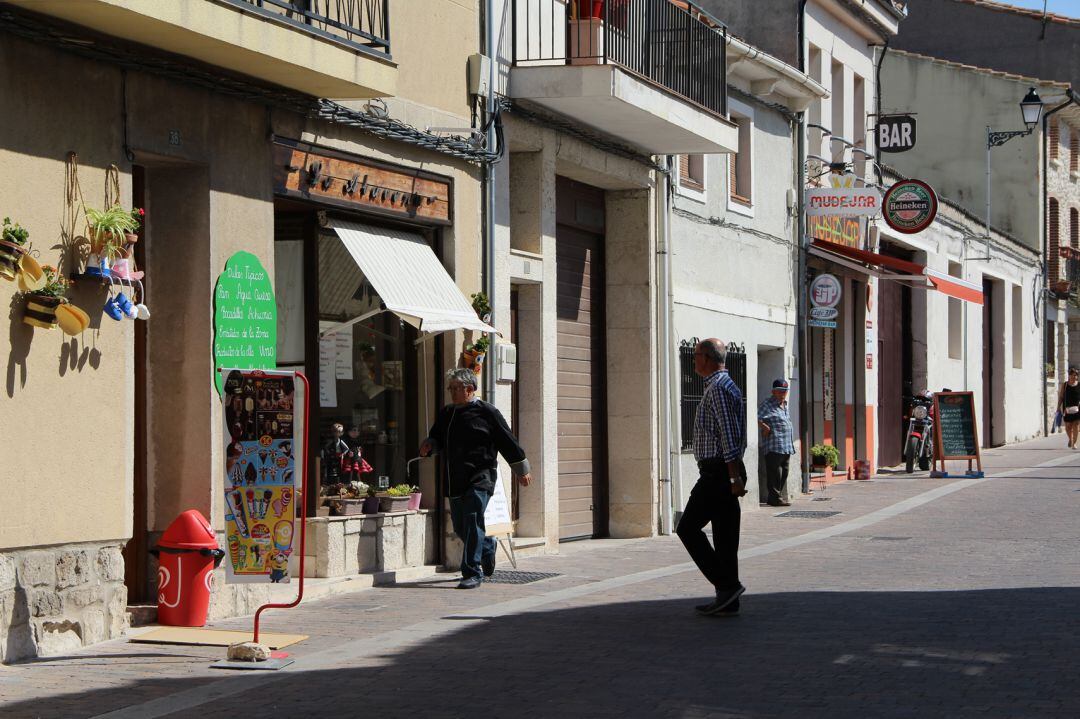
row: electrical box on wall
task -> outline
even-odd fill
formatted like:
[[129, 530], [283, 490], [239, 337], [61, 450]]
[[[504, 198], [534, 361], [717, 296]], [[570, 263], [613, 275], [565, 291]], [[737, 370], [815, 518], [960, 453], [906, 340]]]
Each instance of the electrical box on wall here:
[[515, 344], [501, 343], [495, 345], [495, 377], [497, 382], [516, 382], [517, 349]]
[[490, 90], [491, 59], [483, 54], [476, 53], [470, 56], [468, 60], [468, 89], [470, 94], [483, 98], [488, 98]]

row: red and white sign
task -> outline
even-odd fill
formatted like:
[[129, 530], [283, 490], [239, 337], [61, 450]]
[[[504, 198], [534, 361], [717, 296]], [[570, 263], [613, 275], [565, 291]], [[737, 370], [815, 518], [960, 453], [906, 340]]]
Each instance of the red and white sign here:
[[860, 188], [808, 188], [805, 192], [806, 215], [811, 216], [831, 215], [842, 216], [871, 216], [879, 214], [881, 207], [881, 196], [877, 189], [864, 187]]

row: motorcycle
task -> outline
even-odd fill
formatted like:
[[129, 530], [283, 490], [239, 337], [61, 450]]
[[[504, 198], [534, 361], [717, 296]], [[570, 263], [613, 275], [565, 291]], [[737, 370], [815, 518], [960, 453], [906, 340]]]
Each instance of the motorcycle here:
[[929, 470], [933, 455], [933, 429], [934, 425], [933, 404], [933, 395], [927, 391], [919, 395], [912, 396], [909, 406], [909, 420], [904, 453], [906, 472], [912, 474], [916, 461], [921, 470]]

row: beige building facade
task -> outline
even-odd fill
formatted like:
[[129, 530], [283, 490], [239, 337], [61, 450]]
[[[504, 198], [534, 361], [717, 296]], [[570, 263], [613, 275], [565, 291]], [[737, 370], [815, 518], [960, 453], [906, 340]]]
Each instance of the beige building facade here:
[[[29, 231], [32, 255], [74, 277], [83, 269], [73, 243], [86, 230], [81, 206], [102, 208], [107, 200], [145, 209], [145, 224], [132, 251], [142, 271], [149, 321], [115, 321], [101, 312], [110, 285], [78, 276], [68, 296], [91, 317], [89, 329], [74, 337], [22, 323], [25, 300], [14, 282], [0, 282], [0, 297], [12, 307], [0, 425], [21, 451], [6, 458], [0, 477], [10, 504], [0, 529], [0, 661], [54, 654], [121, 634], [128, 625], [127, 606], [156, 601], [156, 563], [148, 550], [182, 510], [198, 509], [224, 540], [222, 409], [214, 383], [214, 285], [234, 252], [252, 252], [275, 282], [278, 308], [278, 365], [304, 369], [319, 386], [320, 345], [326, 325], [347, 320], [358, 296], [370, 299], [365, 274], [340, 247], [334, 223], [357, 223], [378, 236], [401, 236], [429, 247], [466, 296], [481, 289], [481, 166], [491, 156], [453, 133], [428, 128], [469, 128], [474, 118], [465, 62], [480, 46], [477, 2], [359, 2], [350, 27], [340, 16], [311, 24], [243, 0], [163, 4], [140, 0], [1, 3], [0, 89], [21, 108], [0, 118], [1, 212]], [[347, 355], [355, 378], [329, 377], [338, 400], [314, 392], [309, 454], [312, 486], [326, 474], [315, 460], [332, 422], [355, 423], [363, 410], [376, 419], [368, 456], [377, 474], [425, 488], [421, 512], [356, 519], [320, 516], [309, 520], [308, 575], [315, 577], [368, 574], [440, 562], [442, 521], [433, 466], [406, 466], [443, 397], [440, 372], [459, 363], [462, 333], [429, 334], [386, 312], [356, 327]], [[248, 613], [269, 597], [290, 597], [295, 589], [215, 583], [210, 613], [215, 617]], [[411, 391], [386, 389], [375, 400], [361, 394], [361, 376], [377, 383], [403, 372]], [[368, 196], [345, 188], [362, 171]]]

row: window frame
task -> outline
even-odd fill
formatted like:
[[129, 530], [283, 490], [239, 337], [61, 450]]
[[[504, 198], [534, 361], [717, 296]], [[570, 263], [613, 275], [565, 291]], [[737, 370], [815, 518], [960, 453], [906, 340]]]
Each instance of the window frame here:
[[[754, 146], [755, 134], [755, 122], [754, 109], [750, 106], [733, 99], [729, 99], [730, 119], [739, 127], [739, 152], [729, 154], [727, 158], [727, 188], [726, 197], [728, 211], [748, 217], [754, 217], [754, 187], [755, 175], [754, 168], [755, 150]], [[740, 173], [739, 155], [749, 165], [742, 167], [744, 174], [748, 175], [749, 195], [743, 195], [737, 192], [731, 181], [733, 173], [738, 180]], [[744, 126], [746, 134], [745, 143], [743, 136]]]

